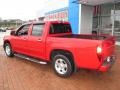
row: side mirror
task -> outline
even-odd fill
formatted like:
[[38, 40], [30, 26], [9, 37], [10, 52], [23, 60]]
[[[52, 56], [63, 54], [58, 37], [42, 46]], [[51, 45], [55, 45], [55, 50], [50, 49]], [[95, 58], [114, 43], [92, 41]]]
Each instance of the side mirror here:
[[11, 31], [10, 35], [16, 35], [16, 31]]

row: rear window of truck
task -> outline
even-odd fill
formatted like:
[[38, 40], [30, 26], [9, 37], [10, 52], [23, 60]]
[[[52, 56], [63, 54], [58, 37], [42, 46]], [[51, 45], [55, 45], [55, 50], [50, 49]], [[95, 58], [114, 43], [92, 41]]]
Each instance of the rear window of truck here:
[[66, 33], [72, 32], [71, 31], [71, 26], [68, 24], [52, 24], [50, 27], [50, 32], [48, 33], [53, 34]]

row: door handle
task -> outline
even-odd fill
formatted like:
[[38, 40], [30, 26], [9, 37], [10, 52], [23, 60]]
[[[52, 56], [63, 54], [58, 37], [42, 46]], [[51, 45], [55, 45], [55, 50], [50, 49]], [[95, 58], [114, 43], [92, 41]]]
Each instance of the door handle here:
[[23, 40], [27, 40], [27, 38], [23, 38]]
[[43, 41], [40, 39], [36, 40], [39, 41]]

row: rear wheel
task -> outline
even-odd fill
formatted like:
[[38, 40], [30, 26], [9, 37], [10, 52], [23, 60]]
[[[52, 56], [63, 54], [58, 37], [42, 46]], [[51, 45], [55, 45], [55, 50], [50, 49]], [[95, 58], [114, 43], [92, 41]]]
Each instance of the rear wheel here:
[[53, 61], [52, 62], [53, 68], [55, 72], [58, 76], [65, 77], [66, 77], [70, 76], [73, 72], [73, 66], [71, 62], [67, 56], [58, 54], [59, 55], [55, 55], [53, 58]]
[[4, 48], [5, 52], [8, 57], [13, 57], [14, 55], [14, 53], [13, 53], [11, 45], [9, 43], [5, 43]]

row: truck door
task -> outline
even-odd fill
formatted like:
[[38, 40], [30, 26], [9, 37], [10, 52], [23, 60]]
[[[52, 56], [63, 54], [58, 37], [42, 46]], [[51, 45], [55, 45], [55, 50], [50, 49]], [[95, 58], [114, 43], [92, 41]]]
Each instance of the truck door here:
[[43, 34], [44, 24], [42, 23], [38, 24], [33, 24], [33, 25], [30, 36], [28, 40], [28, 44], [29, 52], [30, 56], [31, 56], [43, 59], [45, 58], [45, 41], [43, 39], [44, 34], [43, 36]]
[[14, 50], [23, 54], [27, 54], [27, 47], [28, 41], [27, 43], [28, 37], [28, 33], [30, 25], [28, 24], [26, 25], [24, 25], [19, 28], [16, 33], [16, 34], [12, 40], [12, 42]]

